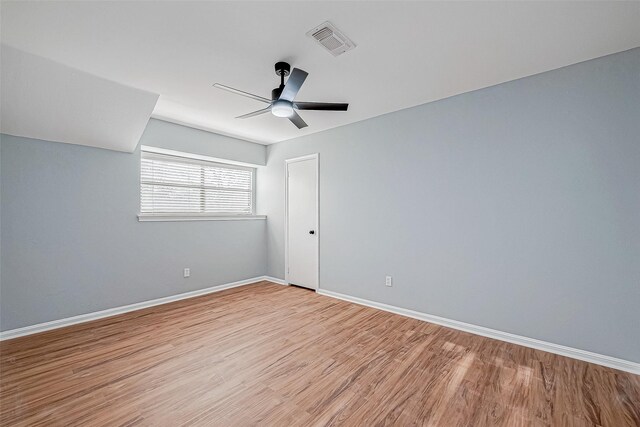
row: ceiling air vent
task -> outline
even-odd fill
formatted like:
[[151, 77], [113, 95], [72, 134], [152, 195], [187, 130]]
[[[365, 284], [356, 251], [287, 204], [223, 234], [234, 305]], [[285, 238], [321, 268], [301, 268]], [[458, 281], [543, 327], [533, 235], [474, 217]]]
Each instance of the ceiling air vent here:
[[334, 25], [327, 21], [306, 33], [306, 34], [314, 39], [328, 51], [333, 55], [337, 56], [352, 49], [357, 45], [352, 41], [339, 30]]

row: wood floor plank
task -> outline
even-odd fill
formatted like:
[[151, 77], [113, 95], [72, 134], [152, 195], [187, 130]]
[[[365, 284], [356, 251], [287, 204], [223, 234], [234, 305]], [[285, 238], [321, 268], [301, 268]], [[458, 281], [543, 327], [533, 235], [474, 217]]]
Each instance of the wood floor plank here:
[[485, 338], [319, 295], [302, 289], [263, 282], [0, 343], [0, 425], [15, 426], [134, 426], [287, 425], [446, 426], [640, 426], [640, 378], [635, 375], [499, 341]]

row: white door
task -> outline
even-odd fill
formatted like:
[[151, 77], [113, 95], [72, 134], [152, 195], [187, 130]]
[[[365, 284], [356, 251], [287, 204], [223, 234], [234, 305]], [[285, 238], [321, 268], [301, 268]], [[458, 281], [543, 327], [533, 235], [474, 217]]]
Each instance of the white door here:
[[318, 289], [318, 266], [319, 262], [318, 227], [318, 168], [317, 155], [296, 159], [287, 160], [286, 166], [287, 170], [287, 237], [287, 281], [292, 284], [313, 289]]

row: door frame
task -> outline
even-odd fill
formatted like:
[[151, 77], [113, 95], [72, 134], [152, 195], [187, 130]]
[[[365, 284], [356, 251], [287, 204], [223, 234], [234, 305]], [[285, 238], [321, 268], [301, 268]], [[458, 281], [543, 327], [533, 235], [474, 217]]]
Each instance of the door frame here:
[[288, 188], [289, 164], [302, 161], [315, 160], [316, 170], [316, 222], [315, 226], [317, 262], [316, 280], [317, 284], [315, 291], [317, 292], [320, 288], [320, 241], [319, 218], [320, 208], [319, 203], [320, 199], [319, 188], [319, 176], [320, 172], [319, 167], [319, 152], [285, 160], [285, 170], [284, 179], [285, 187], [284, 226], [285, 248], [285, 282], [289, 285], [289, 263], [288, 216], [289, 201]]

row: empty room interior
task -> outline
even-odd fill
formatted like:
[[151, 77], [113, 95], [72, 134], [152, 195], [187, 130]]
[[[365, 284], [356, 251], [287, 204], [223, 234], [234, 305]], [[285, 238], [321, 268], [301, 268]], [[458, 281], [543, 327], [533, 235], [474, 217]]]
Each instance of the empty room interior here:
[[563, 426], [640, 427], [640, 1], [0, 1], [0, 426]]

